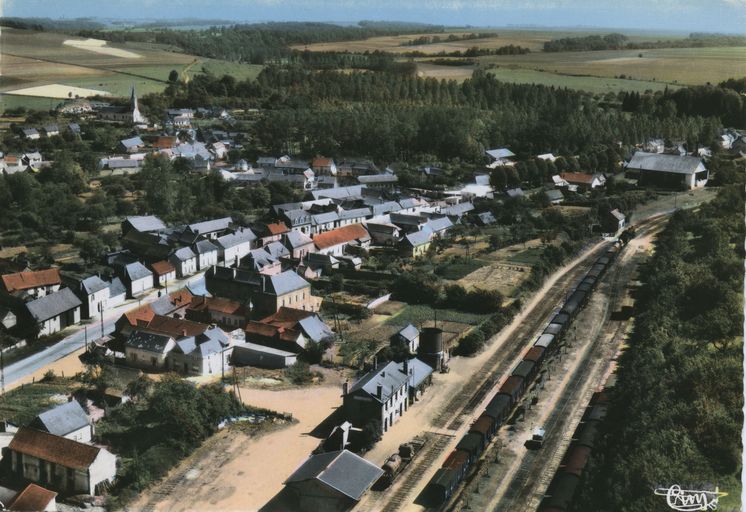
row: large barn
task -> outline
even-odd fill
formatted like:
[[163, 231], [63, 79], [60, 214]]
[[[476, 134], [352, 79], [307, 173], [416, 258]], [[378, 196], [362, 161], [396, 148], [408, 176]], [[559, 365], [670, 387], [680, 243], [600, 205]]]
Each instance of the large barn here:
[[675, 188], [683, 187], [690, 189], [704, 187], [708, 179], [708, 172], [704, 165], [699, 157], [649, 153], [637, 151], [626, 167], [628, 171], [639, 172], [638, 182], [642, 185], [654, 185]]

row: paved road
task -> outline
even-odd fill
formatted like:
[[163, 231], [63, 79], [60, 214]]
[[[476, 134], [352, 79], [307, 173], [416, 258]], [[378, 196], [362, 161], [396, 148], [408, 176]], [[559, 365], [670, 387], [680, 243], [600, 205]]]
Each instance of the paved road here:
[[[96, 317], [89, 324], [75, 326], [75, 330], [57, 343], [41, 351], [7, 366], [4, 370], [5, 385], [8, 386], [85, 346], [86, 328], [89, 342], [101, 337], [101, 325], [100, 318]], [[123, 313], [138, 306], [138, 304], [147, 304], [157, 299], [159, 290], [155, 290], [138, 301], [131, 300], [122, 305], [107, 312], [104, 316], [104, 322], [103, 331], [105, 335], [113, 332], [115, 323]], [[168, 286], [171, 292], [184, 287], [190, 283], [194, 283], [203, 278], [203, 272], [183, 280], [179, 280]]]

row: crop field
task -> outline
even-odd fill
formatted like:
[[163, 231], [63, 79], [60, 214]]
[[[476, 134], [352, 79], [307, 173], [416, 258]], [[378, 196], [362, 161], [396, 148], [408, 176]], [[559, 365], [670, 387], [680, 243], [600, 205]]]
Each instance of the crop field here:
[[126, 96], [134, 84], [140, 95], [162, 91], [171, 69], [191, 76], [202, 71], [203, 67], [215, 74], [231, 74], [239, 80], [254, 77], [261, 71], [261, 66], [240, 64], [217, 60], [201, 58], [177, 52], [167, 46], [141, 43], [130, 43], [111, 45], [93, 40], [80, 40], [71, 44], [71, 38], [63, 34], [30, 31], [4, 28], [0, 36], [0, 43], [3, 52], [2, 73], [0, 77], [0, 110], [21, 106], [45, 109], [55, 106], [58, 101], [37, 97], [21, 97], [9, 93], [16, 90], [42, 86], [57, 85], [99, 90], [118, 96]]

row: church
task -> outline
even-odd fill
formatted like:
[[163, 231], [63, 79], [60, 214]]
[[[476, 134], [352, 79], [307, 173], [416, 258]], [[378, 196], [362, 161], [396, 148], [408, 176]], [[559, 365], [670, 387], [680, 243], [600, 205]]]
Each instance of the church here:
[[143, 116], [139, 110], [137, 98], [134, 85], [133, 84], [132, 88], [129, 106], [109, 106], [101, 108], [98, 112], [99, 119], [103, 120], [119, 122], [139, 125], [148, 123], [147, 118]]

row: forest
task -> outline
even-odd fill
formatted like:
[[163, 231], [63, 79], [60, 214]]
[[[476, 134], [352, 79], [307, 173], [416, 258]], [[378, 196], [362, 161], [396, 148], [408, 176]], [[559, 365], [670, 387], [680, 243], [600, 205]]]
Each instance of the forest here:
[[629, 49], [627, 50], [666, 48], [691, 48], [725, 46], [746, 46], [746, 37], [720, 34], [692, 33], [686, 38], [670, 40], [635, 42], [630, 42], [628, 37], [619, 33], [612, 33], [604, 35], [595, 35], [561, 38], [545, 42], [542, 49], [546, 52], [591, 51]]
[[642, 285], [636, 300], [636, 320], [627, 347], [620, 359], [617, 383], [612, 392], [608, 415], [601, 428], [601, 440], [594, 450], [575, 510], [616, 511], [658, 510], [664, 502], [652, 493], [655, 486], [692, 485], [711, 484], [732, 495], [740, 496], [743, 366], [742, 361], [744, 226], [743, 222], [744, 180], [742, 172], [737, 184], [723, 187], [716, 198], [696, 211], [679, 211], [674, 214], [656, 244], [655, 254], [641, 272]]

